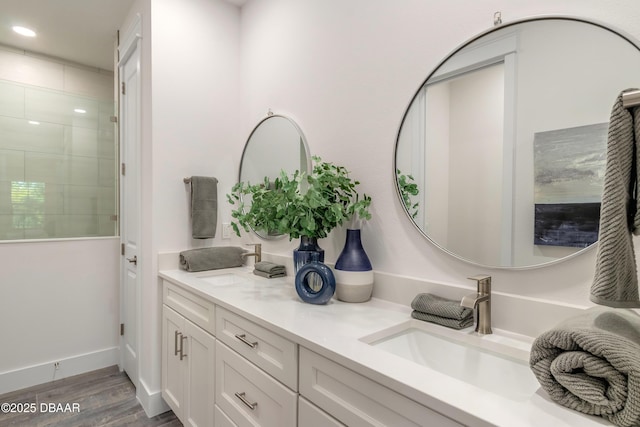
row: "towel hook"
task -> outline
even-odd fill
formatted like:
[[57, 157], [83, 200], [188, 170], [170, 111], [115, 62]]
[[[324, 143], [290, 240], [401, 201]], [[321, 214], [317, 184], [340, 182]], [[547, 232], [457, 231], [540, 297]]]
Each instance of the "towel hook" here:
[[494, 13], [493, 20], [494, 26], [498, 26], [502, 24], [501, 12], [499, 11], [498, 11]]

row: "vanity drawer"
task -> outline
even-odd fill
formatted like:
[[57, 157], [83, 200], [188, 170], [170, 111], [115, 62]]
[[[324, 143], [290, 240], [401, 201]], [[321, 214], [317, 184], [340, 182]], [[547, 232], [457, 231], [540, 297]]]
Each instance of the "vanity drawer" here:
[[183, 316], [213, 335], [215, 334], [215, 307], [214, 303], [198, 296], [164, 279], [163, 284], [163, 303], [172, 308]]
[[428, 425], [443, 427], [461, 427], [458, 423], [395, 392], [369, 379], [307, 349], [300, 347], [300, 394], [343, 423], [351, 427], [371, 426], [418, 427]]
[[293, 390], [297, 392], [297, 375], [298, 353], [296, 344], [254, 323], [223, 308], [218, 307], [216, 314], [216, 334], [217, 338]]
[[299, 414], [298, 421], [298, 426], [303, 427], [346, 427], [345, 425], [336, 420], [320, 409], [302, 397], [300, 397], [298, 407]]
[[297, 418], [297, 394], [293, 392], [218, 340], [216, 346], [216, 389], [215, 402], [224, 413], [238, 426], [291, 427], [296, 426]]
[[215, 405], [214, 413], [214, 423], [215, 427], [237, 427], [237, 425], [220, 409], [218, 405]]

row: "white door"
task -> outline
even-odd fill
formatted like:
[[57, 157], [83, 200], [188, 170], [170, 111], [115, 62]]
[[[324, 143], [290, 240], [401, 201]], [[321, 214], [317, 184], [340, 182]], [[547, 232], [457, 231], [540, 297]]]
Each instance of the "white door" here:
[[120, 80], [120, 151], [121, 155], [120, 188], [120, 206], [122, 255], [121, 268], [121, 321], [124, 325], [121, 331], [121, 366], [137, 388], [138, 382], [138, 341], [139, 321], [138, 317], [141, 283], [139, 271], [140, 219], [139, 193], [140, 189], [139, 175], [140, 129], [140, 50], [136, 39], [125, 52], [119, 64]]

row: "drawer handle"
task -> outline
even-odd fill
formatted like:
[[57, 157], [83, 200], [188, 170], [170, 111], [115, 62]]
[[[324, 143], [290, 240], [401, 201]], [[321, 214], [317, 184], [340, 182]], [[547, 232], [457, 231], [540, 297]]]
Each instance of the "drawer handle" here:
[[187, 337], [183, 335], [180, 339], [180, 347], [179, 351], [180, 355], [180, 360], [183, 360], [187, 355], [188, 354], [184, 353], [184, 341], [187, 340]]
[[236, 338], [241, 341], [247, 345], [252, 348], [256, 348], [258, 344], [258, 342], [252, 342], [246, 339], [246, 334], [242, 334], [240, 335], [236, 334], [235, 337]]
[[238, 399], [240, 399], [242, 403], [243, 403], [252, 410], [256, 410], [255, 409], [258, 405], [258, 403], [256, 402], [252, 403], [247, 400], [245, 396], [246, 395], [245, 392], [239, 393], [236, 392], [235, 395]]

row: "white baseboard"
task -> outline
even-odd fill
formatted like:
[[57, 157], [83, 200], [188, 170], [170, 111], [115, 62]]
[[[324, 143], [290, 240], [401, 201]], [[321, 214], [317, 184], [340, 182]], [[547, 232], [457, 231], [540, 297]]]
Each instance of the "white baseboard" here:
[[162, 397], [160, 390], [154, 392], [150, 391], [148, 387], [141, 378], [139, 381], [139, 385], [136, 393], [138, 401], [139, 401], [148, 417], [152, 417], [161, 414], [170, 410], [169, 406], [165, 402]]
[[[0, 373], [0, 394], [6, 393], [64, 378], [119, 364], [120, 354], [119, 347], [113, 347], [94, 352], [57, 360]], [[53, 365], [58, 361], [58, 369]]]

